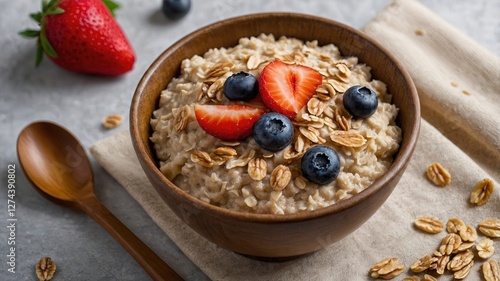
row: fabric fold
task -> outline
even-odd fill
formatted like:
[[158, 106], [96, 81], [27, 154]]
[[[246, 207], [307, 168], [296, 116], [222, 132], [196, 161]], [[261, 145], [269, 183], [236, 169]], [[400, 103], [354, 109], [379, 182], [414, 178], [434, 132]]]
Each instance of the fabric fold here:
[[416, 1], [396, 0], [364, 27], [364, 31], [391, 52], [407, 69], [415, 83], [421, 100], [422, 116], [485, 168], [497, 176], [500, 171], [500, 121], [494, 116], [498, 116], [500, 107], [500, 59], [446, 22]]

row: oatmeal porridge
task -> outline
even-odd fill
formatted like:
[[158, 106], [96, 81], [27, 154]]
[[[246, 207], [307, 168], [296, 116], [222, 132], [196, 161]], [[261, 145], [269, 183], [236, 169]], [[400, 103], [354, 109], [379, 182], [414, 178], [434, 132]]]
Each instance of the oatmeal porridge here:
[[[334, 44], [319, 46], [317, 41], [304, 42], [298, 39], [262, 34], [260, 36], [240, 39], [238, 45], [230, 48], [211, 49], [202, 56], [197, 55], [182, 62], [179, 76], [173, 79], [161, 94], [159, 105], [151, 120], [153, 131], [151, 138], [159, 161], [159, 168], [168, 179], [194, 197], [220, 207], [252, 213], [290, 214], [325, 207], [357, 194], [372, 183], [390, 168], [393, 154], [398, 150], [401, 139], [401, 130], [394, 121], [399, 110], [391, 102], [391, 95], [387, 93], [385, 83], [371, 78], [369, 66], [359, 62], [356, 57], [343, 57]], [[282, 149], [275, 151], [262, 148], [252, 135], [240, 140], [225, 140], [208, 133], [195, 113], [196, 105], [238, 105], [262, 111], [270, 111], [258, 97], [247, 101], [236, 101], [228, 99], [224, 94], [223, 88], [227, 79], [236, 73], [245, 72], [259, 78], [266, 67], [276, 60], [286, 65], [305, 66], [320, 74], [319, 84], [303, 106], [290, 118], [293, 129], [291, 142]], [[339, 172], [334, 180], [325, 184], [318, 184], [306, 178], [301, 167], [302, 156], [311, 148], [321, 145], [331, 148], [338, 154]], [[346, 91], [353, 86], [364, 86], [376, 94], [377, 106], [369, 117], [356, 117], [344, 106], [343, 99]]]

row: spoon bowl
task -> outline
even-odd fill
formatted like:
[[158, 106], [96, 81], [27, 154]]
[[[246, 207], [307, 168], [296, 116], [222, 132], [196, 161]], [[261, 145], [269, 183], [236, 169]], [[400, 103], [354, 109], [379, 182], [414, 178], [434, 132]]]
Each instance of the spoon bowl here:
[[56, 203], [73, 207], [77, 207], [76, 201], [80, 199], [85, 199], [94, 193], [92, 168], [83, 148], [75, 137], [70, 133], [61, 127], [52, 123], [46, 122], [36, 122], [25, 128], [20, 134], [18, 140], [18, 156], [27, 177], [40, 193], [50, 200]]
[[87, 214], [109, 232], [136, 260], [154, 280], [183, 280], [178, 274], [165, 263], [145, 244], [108, 210], [99, 200], [94, 193], [93, 174], [90, 162], [83, 148], [75, 136], [64, 128], [54, 123], [42, 121], [33, 123], [25, 127], [19, 135], [17, 143], [17, 152], [20, 164], [28, 179], [39, 193], [51, 201], [64, 206], [74, 208]]

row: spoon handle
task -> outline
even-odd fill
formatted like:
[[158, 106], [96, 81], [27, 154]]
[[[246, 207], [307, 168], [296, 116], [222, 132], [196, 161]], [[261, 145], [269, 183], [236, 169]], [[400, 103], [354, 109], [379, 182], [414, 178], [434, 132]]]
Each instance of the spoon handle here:
[[154, 280], [184, 280], [131, 231], [102, 204], [96, 196], [94, 195], [78, 201], [78, 205], [82, 211], [91, 217], [113, 236], [143, 268], [151, 277]]

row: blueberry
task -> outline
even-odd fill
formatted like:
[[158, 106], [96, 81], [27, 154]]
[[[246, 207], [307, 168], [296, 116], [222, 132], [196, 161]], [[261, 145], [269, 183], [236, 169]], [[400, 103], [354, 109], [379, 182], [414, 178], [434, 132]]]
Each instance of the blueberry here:
[[267, 150], [274, 152], [278, 151], [283, 149], [291, 143], [294, 133], [294, 128], [291, 122], [285, 115], [275, 112], [271, 112], [263, 115], [257, 121], [254, 125], [253, 130], [253, 135], [255, 140], [260, 147]]
[[328, 184], [336, 179], [340, 171], [340, 160], [338, 155], [336, 151], [332, 148], [328, 146], [322, 145], [316, 145], [309, 149], [303, 156], [301, 162], [301, 169], [303, 176], [311, 182], [320, 185]]
[[372, 90], [364, 86], [361, 86], [353, 86], [346, 90], [343, 97], [343, 103], [344, 107], [353, 117], [358, 118], [367, 118], [371, 116], [376, 111], [378, 104], [378, 99], [376, 93]]
[[183, 17], [190, 11], [191, 5], [191, 0], [163, 0], [162, 6], [162, 10], [165, 15], [170, 19], [175, 20], [179, 19]]
[[241, 71], [228, 77], [225, 82], [223, 88], [224, 95], [230, 100], [234, 100], [247, 101], [252, 99], [256, 97], [259, 92], [258, 80], [251, 74], [246, 72]]

